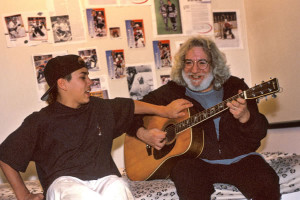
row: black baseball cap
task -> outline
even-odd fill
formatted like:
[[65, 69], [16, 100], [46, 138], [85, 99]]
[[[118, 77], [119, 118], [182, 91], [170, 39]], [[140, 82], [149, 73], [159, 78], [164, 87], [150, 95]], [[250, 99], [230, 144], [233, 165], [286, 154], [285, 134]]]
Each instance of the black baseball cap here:
[[44, 70], [44, 73], [46, 81], [49, 86], [49, 88], [41, 98], [41, 100], [46, 101], [48, 98], [50, 92], [56, 87], [57, 81], [60, 78], [62, 78], [81, 68], [86, 67], [84, 60], [79, 56], [77, 55], [65, 55], [63, 56], [59, 56], [55, 57], [48, 61]]

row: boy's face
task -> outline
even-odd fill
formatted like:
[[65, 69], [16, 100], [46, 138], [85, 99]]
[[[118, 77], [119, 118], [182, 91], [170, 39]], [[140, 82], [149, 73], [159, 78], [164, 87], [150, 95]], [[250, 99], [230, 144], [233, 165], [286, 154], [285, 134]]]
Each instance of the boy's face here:
[[84, 67], [82, 68], [77, 70], [72, 73], [71, 74], [72, 77], [70, 81], [65, 80], [65, 87], [64, 94], [64, 99], [62, 99], [62, 103], [67, 106], [74, 108], [77, 108], [81, 106], [81, 105], [89, 102], [91, 88], [92, 82], [88, 76], [89, 75], [88, 70], [88, 69]]

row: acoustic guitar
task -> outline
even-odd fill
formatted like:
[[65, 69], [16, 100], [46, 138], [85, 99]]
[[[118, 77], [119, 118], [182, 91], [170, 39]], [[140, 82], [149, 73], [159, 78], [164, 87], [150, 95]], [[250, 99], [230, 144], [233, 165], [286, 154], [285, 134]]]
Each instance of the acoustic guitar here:
[[200, 129], [195, 131], [195, 126], [228, 109], [226, 104], [238, 98], [249, 99], [255, 99], [259, 100], [259, 98], [273, 94], [273, 97], [277, 97], [275, 93], [279, 92], [279, 87], [278, 80], [275, 78], [262, 83], [244, 91], [210, 108], [195, 114], [191, 114], [189, 109], [187, 108], [185, 117], [174, 119], [163, 118], [158, 116], [145, 116], [143, 119], [145, 128], [150, 129], [157, 128], [166, 132], [166, 144], [160, 151], [153, 148], [137, 138], [125, 135], [124, 147], [125, 167], [127, 175], [132, 181], [139, 181], [168, 178], [171, 170], [178, 160], [186, 157], [193, 158], [199, 157], [204, 147], [204, 132]]

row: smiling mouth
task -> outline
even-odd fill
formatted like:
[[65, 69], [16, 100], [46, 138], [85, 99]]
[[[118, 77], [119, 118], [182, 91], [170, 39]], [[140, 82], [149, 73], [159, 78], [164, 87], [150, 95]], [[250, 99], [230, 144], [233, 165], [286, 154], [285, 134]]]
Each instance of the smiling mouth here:
[[194, 80], [199, 80], [204, 78], [204, 75], [197, 75], [189, 74], [189, 77]]

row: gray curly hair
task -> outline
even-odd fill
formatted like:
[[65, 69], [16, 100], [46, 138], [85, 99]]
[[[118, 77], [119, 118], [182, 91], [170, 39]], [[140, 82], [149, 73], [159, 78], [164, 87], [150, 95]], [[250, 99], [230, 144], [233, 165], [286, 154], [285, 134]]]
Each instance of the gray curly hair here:
[[226, 64], [227, 61], [224, 53], [221, 52], [216, 45], [215, 42], [206, 37], [196, 36], [191, 38], [190, 38], [185, 42], [182, 45], [179, 50], [176, 54], [174, 58], [174, 64], [172, 68], [171, 75], [171, 79], [178, 84], [186, 87], [187, 85], [182, 76], [182, 71], [185, 66], [184, 61], [187, 52], [194, 47], [202, 47], [205, 53], [208, 55], [209, 63], [212, 68], [212, 72], [214, 77], [213, 84], [215, 90], [219, 90], [227, 79], [230, 77], [230, 72], [229, 65]]

